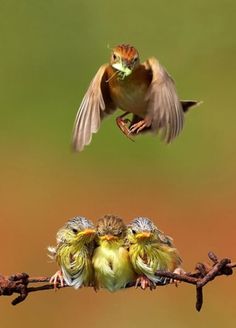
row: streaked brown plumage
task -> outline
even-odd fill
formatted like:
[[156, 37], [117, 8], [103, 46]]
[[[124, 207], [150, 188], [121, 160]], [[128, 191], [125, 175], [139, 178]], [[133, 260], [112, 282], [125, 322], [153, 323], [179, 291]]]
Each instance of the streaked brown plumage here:
[[[118, 117], [116, 121], [120, 129], [129, 137], [140, 132], [150, 131], [156, 133], [162, 130], [162, 136], [167, 143], [171, 142], [182, 130], [184, 121], [184, 113], [191, 107], [199, 103], [196, 101], [180, 101], [177, 94], [173, 80], [157, 59], [153, 57], [140, 64], [138, 51], [133, 47], [129, 45], [119, 45], [113, 49], [111, 56], [110, 63], [102, 65], [99, 69], [91, 83], [83, 99], [75, 120], [73, 136], [73, 145], [75, 150], [80, 151], [91, 142], [92, 134], [97, 132], [100, 126], [101, 120], [107, 115], [112, 113], [119, 108], [125, 112], [122, 116]], [[134, 114], [132, 120], [122, 118], [130, 113]], [[128, 128], [127, 122], [131, 122]]]

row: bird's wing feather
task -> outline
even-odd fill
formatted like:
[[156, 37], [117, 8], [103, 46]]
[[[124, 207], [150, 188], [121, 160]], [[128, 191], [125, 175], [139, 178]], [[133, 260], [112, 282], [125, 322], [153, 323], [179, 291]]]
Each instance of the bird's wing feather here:
[[173, 246], [174, 248], [173, 242], [173, 238], [172, 238], [169, 236], [164, 234], [162, 231], [158, 230], [157, 231], [158, 237], [162, 243], [172, 247]]
[[152, 282], [159, 284], [165, 284], [165, 279], [163, 279], [163, 277], [156, 276], [154, 271], [153, 268], [152, 264], [149, 264], [149, 265], [145, 263], [144, 262], [140, 256], [137, 257], [137, 262], [136, 264], [140, 271], [146, 275]]
[[97, 132], [100, 126], [101, 120], [105, 115], [109, 113], [113, 110], [110, 106], [111, 105], [105, 97], [108, 93], [108, 85], [106, 82], [106, 70], [109, 64], [105, 64], [100, 67], [95, 76], [91, 82], [87, 91], [82, 101], [79, 109], [77, 113], [74, 125], [73, 136], [73, 146], [76, 151], [82, 151], [84, 147], [90, 143], [92, 138], [92, 134]]
[[172, 141], [180, 132], [183, 126], [184, 118], [184, 114], [181, 103], [178, 97], [173, 79], [170, 76], [167, 72], [160, 64], [157, 59], [153, 58], [149, 58], [144, 64], [147, 70], [151, 71], [152, 75], [152, 81], [150, 85], [147, 93], [148, 111], [148, 118], [152, 121], [151, 126], [152, 130], [157, 132], [162, 129], [163, 139], [168, 143]]

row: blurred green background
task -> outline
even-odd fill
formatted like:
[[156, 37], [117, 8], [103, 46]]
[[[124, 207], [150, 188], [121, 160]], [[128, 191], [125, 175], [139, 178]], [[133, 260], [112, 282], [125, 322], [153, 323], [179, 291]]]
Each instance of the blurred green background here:
[[[7, 274], [25, 271], [32, 275], [51, 275], [58, 267], [48, 262], [46, 246], [55, 243], [56, 230], [69, 218], [77, 214], [83, 215], [95, 220], [106, 213], [120, 214], [127, 222], [134, 216], [143, 215], [153, 218], [160, 228], [173, 237], [184, 261], [184, 269], [191, 270], [198, 261], [205, 261], [209, 250], [215, 251], [220, 256], [227, 256], [235, 260], [235, 237], [236, 219], [235, 188], [236, 177], [235, 128], [236, 24], [235, 15], [236, 5], [235, 1], [210, 0], [206, 1], [137, 1], [13, 0], [0, 0], [0, 147], [1, 151], [0, 172], [0, 191], [1, 261], [0, 272]], [[51, 291], [33, 294], [23, 303], [13, 308], [9, 303], [11, 298], [1, 297], [0, 309], [1, 327], [63, 327], [67, 326], [140, 328], [145, 326], [186, 327], [235, 327], [235, 277], [219, 279], [205, 289], [205, 304], [200, 314], [194, 310], [195, 292], [193, 287], [183, 284], [177, 289], [172, 285], [152, 292], [135, 290], [124, 291], [113, 294], [102, 291], [96, 294], [92, 289]], [[115, 116], [109, 118], [103, 122], [101, 129], [94, 137], [91, 145], [80, 154], [74, 154], [71, 150], [71, 132], [76, 112], [87, 86], [99, 66], [109, 60], [110, 52], [107, 45], [112, 47], [120, 43], [129, 43], [137, 47], [143, 60], [154, 54], [175, 78], [181, 98], [203, 100], [204, 104], [187, 115], [183, 132], [171, 145], [167, 146], [151, 135], [140, 137], [134, 144], [125, 138], [115, 125]]]

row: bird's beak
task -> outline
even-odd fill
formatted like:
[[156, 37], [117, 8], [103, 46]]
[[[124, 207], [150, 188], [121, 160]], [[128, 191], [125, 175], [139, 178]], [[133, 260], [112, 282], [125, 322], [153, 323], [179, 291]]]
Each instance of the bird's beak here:
[[82, 234], [80, 235], [88, 236], [96, 233], [96, 230], [94, 229], [86, 229], [80, 233]]
[[127, 60], [122, 60], [121, 58], [121, 60], [117, 62], [112, 64], [112, 67], [119, 71], [120, 72], [121, 72], [126, 76], [130, 75], [132, 72], [132, 70], [128, 64]]
[[136, 238], [141, 240], [142, 239], [146, 239], [150, 238], [151, 234], [150, 232], [144, 232], [146, 231], [139, 233], [136, 235]]
[[113, 235], [108, 234], [110, 235], [105, 235], [101, 237], [102, 240], [111, 241], [117, 240], [117, 237]]

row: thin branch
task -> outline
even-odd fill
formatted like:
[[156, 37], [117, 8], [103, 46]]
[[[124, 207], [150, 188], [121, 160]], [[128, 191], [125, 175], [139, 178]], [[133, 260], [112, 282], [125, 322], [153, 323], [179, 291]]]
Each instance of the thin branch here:
[[[212, 263], [211, 265], [208, 264], [198, 263], [194, 271], [193, 272], [183, 273], [179, 274], [167, 271], [157, 271], [155, 276], [167, 278], [167, 283], [158, 285], [159, 286], [163, 286], [173, 281], [185, 282], [196, 286], [196, 306], [197, 312], [201, 310], [203, 302], [203, 287], [218, 276], [224, 275], [228, 276], [233, 274], [233, 269], [236, 268], [236, 263], [231, 263], [231, 260], [227, 258], [223, 258], [222, 260], [218, 260], [217, 256], [213, 252], [209, 252], [208, 256]], [[38, 291], [54, 289], [54, 285], [49, 283], [50, 277], [29, 277], [29, 275], [25, 273], [19, 273], [9, 276], [0, 275], [0, 296], [9, 296], [15, 293], [19, 295], [12, 301], [12, 305], [16, 305], [25, 300], [29, 293]], [[135, 282], [130, 284], [125, 288], [135, 287]], [[57, 288], [70, 287], [66, 285], [62, 287], [58, 283]], [[35, 284], [43, 284], [39, 286], [35, 286]]]

